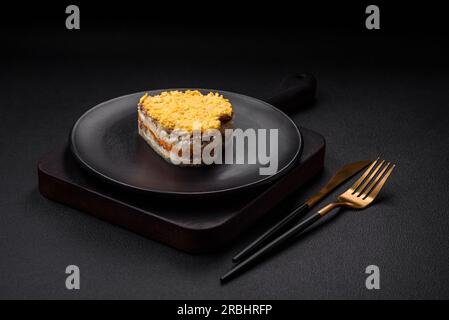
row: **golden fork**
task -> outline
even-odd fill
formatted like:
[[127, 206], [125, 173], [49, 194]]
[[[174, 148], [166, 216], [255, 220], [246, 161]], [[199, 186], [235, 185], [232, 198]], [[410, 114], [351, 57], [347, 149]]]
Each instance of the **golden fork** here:
[[229, 271], [220, 278], [221, 282], [227, 282], [245, 269], [254, 264], [268, 253], [272, 252], [281, 245], [295, 237], [318, 220], [335, 208], [340, 207], [345, 207], [353, 209], [363, 209], [369, 206], [378, 195], [395, 167], [395, 165], [389, 162], [385, 165], [385, 160], [379, 161], [378, 157], [354, 184], [337, 198], [337, 201], [330, 203], [311, 216], [307, 218], [270, 242], [241, 262], [236, 265]]
[[354, 209], [363, 209], [369, 206], [377, 196], [389, 177], [395, 167], [395, 164], [388, 163], [384, 166], [385, 160], [379, 161], [378, 157], [354, 184], [337, 198], [337, 201], [330, 203], [318, 211], [318, 214], [322, 217], [332, 210], [337, 207], [346, 207]]

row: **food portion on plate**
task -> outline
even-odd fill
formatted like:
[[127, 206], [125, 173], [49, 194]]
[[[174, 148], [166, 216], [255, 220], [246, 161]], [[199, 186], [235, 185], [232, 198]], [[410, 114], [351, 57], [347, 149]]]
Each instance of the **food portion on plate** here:
[[161, 156], [166, 160], [173, 163], [173, 150], [176, 150], [176, 155], [182, 157], [186, 156], [179, 153], [179, 150], [189, 150], [187, 157], [182, 163], [183, 165], [202, 164], [191, 160], [194, 153], [193, 148], [195, 142], [199, 144], [201, 154], [205, 147], [214, 142], [214, 135], [207, 141], [201, 139], [201, 135], [214, 130], [219, 130], [222, 135], [224, 130], [232, 126], [233, 109], [230, 101], [218, 93], [209, 92], [208, 94], [204, 94], [197, 90], [190, 90], [182, 91], [175, 90], [171, 91], [165, 91], [157, 95], [152, 96], [147, 94], [141, 97], [138, 106], [138, 127], [140, 136]]

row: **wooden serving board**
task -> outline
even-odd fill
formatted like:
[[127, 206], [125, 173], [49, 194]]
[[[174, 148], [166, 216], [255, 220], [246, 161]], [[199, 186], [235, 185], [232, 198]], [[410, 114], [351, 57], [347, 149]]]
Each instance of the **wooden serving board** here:
[[144, 195], [133, 192], [127, 192], [112, 185], [99, 180], [80, 166], [73, 157], [66, 146], [43, 157], [38, 163], [39, 190], [43, 196], [86, 212], [97, 217], [173, 247], [191, 253], [212, 252], [230, 243], [264, 215], [319, 172], [324, 166], [325, 141], [322, 136], [310, 130], [302, 128], [304, 147], [300, 161], [285, 175], [277, 181], [246, 192], [211, 198], [177, 199]]

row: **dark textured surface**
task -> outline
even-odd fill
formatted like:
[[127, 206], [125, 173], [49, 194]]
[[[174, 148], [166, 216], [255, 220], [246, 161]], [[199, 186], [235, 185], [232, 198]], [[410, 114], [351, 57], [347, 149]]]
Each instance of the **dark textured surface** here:
[[[124, 27], [112, 30], [108, 24], [100, 30], [83, 29], [79, 32], [30, 28], [5, 34], [3, 43], [8, 49], [1, 63], [0, 126], [1, 165], [0, 222], [0, 298], [187, 298], [198, 299], [221, 298], [449, 298], [449, 248], [448, 183], [449, 143], [447, 38], [421, 34], [387, 34], [367, 32], [355, 35], [340, 31], [233, 29], [225, 30], [151, 27], [131, 32]], [[346, 163], [379, 155], [395, 162], [398, 166], [376, 205], [362, 212], [342, 211], [285, 251], [225, 286], [221, 287], [217, 278], [230, 267], [230, 258], [270, 222], [265, 220], [234, 247], [217, 254], [196, 256], [182, 253], [43, 198], [37, 191], [36, 162], [41, 155], [66, 141], [71, 125], [88, 108], [106, 99], [150, 88], [189, 86], [220, 88], [263, 98], [268, 97], [284, 74], [299, 71], [310, 71], [318, 78], [318, 103], [294, 116], [296, 122], [324, 134], [327, 141], [326, 169], [323, 175], [297, 194], [295, 201], [299, 203], [318, 190], [337, 168]], [[81, 268], [81, 291], [65, 290], [65, 266], [75, 264]], [[365, 290], [365, 267], [371, 264], [379, 265], [381, 272], [381, 291]]]

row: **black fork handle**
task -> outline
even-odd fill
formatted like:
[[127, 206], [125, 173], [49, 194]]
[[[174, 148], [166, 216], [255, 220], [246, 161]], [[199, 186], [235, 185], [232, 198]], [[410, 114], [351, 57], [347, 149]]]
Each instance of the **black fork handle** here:
[[286, 228], [286, 226], [291, 224], [295, 221], [302, 217], [309, 211], [310, 207], [305, 203], [304, 203], [289, 214], [264, 233], [249, 245], [232, 258], [233, 262], [237, 262], [241, 261], [246, 258], [257, 249], [259, 248], [270, 239], [274, 238], [274, 236], [280, 233], [280, 231]]
[[307, 218], [264, 246], [250, 256], [245, 260], [234, 266], [231, 270], [221, 277], [221, 282], [224, 283], [230, 280], [239, 274], [244, 271], [258, 262], [263, 258], [290, 240], [294, 238], [321, 218], [320, 212], [319, 214], [318, 212]]

